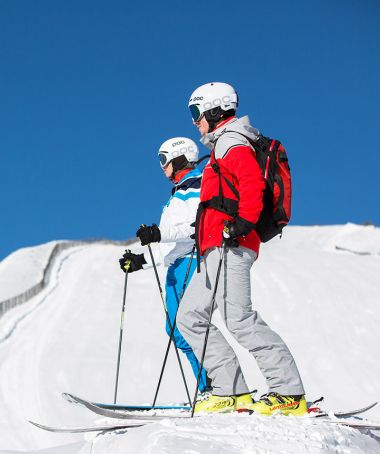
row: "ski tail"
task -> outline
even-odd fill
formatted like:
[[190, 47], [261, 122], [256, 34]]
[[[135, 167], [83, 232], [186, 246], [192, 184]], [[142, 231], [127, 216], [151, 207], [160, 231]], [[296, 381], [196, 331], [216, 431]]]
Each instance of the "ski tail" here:
[[342, 425], [360, 430], [380, 430], [380, 423], [370, 423], [359, 421], [360, 422], [343, 420], [340, 419], [336, 420], [326, 419], [325, 421], [330, 424]]
[[334, 416], [339, 417], [345, 417], [352, 416], [366, 412], [375, 407], [378, 403], [379, 402], [375, 402], [365, 407], [358, 409], [345, 412], [334, 412]]
[[308, 404], [308, 413], [317, 416], [324, 416], [332, 413], [335, 417], [340, 418], [349, 417], [364, 413], [375, 407], [379, 402], [375, 402], [364, 407], [347, 411], [335, 411], [331, 412], [323, 409], [318, 405], [325, 400], [322, 397]]

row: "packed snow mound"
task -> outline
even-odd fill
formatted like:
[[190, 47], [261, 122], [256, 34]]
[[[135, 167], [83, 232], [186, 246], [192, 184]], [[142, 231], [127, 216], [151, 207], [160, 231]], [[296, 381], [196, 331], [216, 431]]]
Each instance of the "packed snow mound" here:
[[0, 302], [7, 299], [17, 296], [40, 282], [43, 277], [43, 273], [51, 253], [57, 242], [53, 241], [42, 245], [20, 249], [14, 252], [0, 262]]
[[[362, 454], [379, 454], [379, 443], [370, 437], [347, 427], [332, 427], [328, 423], [308, 418], [298, 418], [281, 416], [267, 417], [255, 415], [250, 416], [242, 415], [210, 415], [192, 420], [166, 420], [129, 431], [120, 431], [96, 437], [92, 441], [92, 454], [134, 454], [138, 453], [161, 454], [197, 453], [212, 454], [276, 454], [280, 453], [303, 454], [307, 453]], [[86, 445], [80, 453], [85, 454]]]
[[353, 224], [347, 224], [339, 233], [335, 239], [335, 245], [338, 250], [344, 250], [361, 255], [380, 255], [380, 228], [371, 225], [365, 226], [361, 226]]
[[[113, 401], [124, 279], [117, 260], [123, 253], [123, 246], [85, 243], [62, 251], [55, 260], [48, 285], [36, 297], [0, 317], [0, 454], [10, 451], [36, 452], [47, 448], [46, 454], [71, 454], [92, 452], [174, 453], [251, 452], [297, 452], [291, 442], [295, 437], [301, 452], [362, 453], [375, 452], [380, 446], [374, 434], [364, 434], [347, 428], [316, 425], [293, 418], [241, 419], [233, 414], [200, 421], [163, 421], [140, 429], [103, 435], [93, 438], [83, 445], [84, 435], [46, 433], [29, 424], [28, 420], [59, 426], [81, 426], [94, 424], [99, 418], [87, 410], [65, 402], [61, 397], [61, 392], [69, 392], [93, 400], [109, 402]], [[283, 236], [263, 245], [259, 259], [252, 268], [252, 302], [265, 320], [284, 338], [294, 355], [302, 375], [309, 401], [325, 395], [325, 407], [334, 410], [350, 410], [380, 399], [379, 329], [380, 321], [379, 255], [373, 253], [379, 229], [349, 225], [343, 226], [305, 227], [287, 227]], [[165, 319], [153, 269], [131, 274], [128, 282], [118, 397], [118, 402], [133, 404], [152, 403], [168, 339], [165, 330]], [[157, 403], [181, 402], [186, 399], [177, 361], [172, 350]], [[266, 384], [250, 354], [243, 349], [224, 331], [237, 352], [249, 387], [266, 393]], [[337, 239], [353, 240], [358, 250], [367, 250], [371, 243], [371, 255], [358, 255], [336, 249]], [[187, 361], [182, 359], [185, 373], [192, 395], [195, 381]], [[380, 408], [376, 407], [363, 416], [380, 421]], [[16, 260], [13, 270], [18, 276], [24, 267], [24, 260]], [[136, 243], [128, 246], [134, 253], [148, 252]], [[216, 311], [213, 321], [224, 329]], [[0, 268], [0, 280], [6, 281], [4, 268]], [[159, 274], [162, 282], [166, 271], [159, 266]], [[40, 254], [31, 247], [28, 254]], [[20, 293], [25, 289], [20, 280]], [[41, 262], [35, 267], [41, 269]]]

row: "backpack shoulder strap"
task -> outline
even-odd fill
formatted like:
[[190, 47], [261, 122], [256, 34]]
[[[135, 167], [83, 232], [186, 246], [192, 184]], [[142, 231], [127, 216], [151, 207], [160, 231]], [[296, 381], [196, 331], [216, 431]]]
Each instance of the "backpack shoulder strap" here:
[[233, 184], [226, 176], [222, 174], [219, 163], [218, 163], [216, 158], [215, 155], [215, 150], [213, 150], [211, 154], [210, 163], [210, 165], [214, 172], [218, 175], [219, 179], [219, 195], [222, 199], [223, 198], [223, 194], [221, 181], [222, 177], [223, 179], [234, 194], [237, 198], [239, 200], [240, 200], [240, 196], [238, 191]]
[[227, 155], [229, 151], [233, 148], [237, 146], [250, 146], [250, 143], [247, 137], [244, 136], [244, 135], [234, 131], [227, 131], [221, 135], [216, 141], [214, 146], [215, 158], [217, 159], [222, 158]]

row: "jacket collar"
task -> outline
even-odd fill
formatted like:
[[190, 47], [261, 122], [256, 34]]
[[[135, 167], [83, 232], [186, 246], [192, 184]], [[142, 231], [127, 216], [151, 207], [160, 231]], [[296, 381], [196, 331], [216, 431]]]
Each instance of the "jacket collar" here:
[[219, 138], [223, 134], [228, 131], [233, 132], [237, 132], [246, 136], [255, 141], [260, 136], [260, 132], [255, 128], [250, 125], [249, 116], [245, 116], [240, 118], [234, 117], [228, 119], [220, 124], [215, 130], [201, 138], [200, 142], [208, 148], [213, 149], [215, 143]]
[[211, 149], [213, 148], [213, 145], [220, 136], [220, 135], [224, 133], [226, 129], [226, 125], [228, 125], [238, 119], [235, 116], [224, 121], [213, 131], [207, 134], [200, 139], [200, 142], [208, 148]]
[[175, 186], [178, 186], [188, 179], [192, 178], [199, 177], [201, 174], [200, 170], [196, 168], [192, 169], [186, 169], [178, 174], [179, 178], [179, 179], [176, 183], [175, 181]]

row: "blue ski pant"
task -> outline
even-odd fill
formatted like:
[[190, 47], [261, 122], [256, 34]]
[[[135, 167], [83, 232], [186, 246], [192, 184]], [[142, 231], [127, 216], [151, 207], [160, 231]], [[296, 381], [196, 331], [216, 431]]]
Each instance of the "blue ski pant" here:
[[[173, 264], [169, 266], [166, 278], [166, 305], [170, 321], [172, 327], [175, 322], [181, 295], [187, 271], [191, 258], [186, 256], [176, 260]], [[200, 365], [190, 346], [181, 334], [175, 325], [173, 339], [176, 345], [186, 356], [192, 368], [194, 374], [197, 379], [199, 370]], [[207, 387], [206, 378], [206, 372], [203, 368], [200, 379], [199, 390], [201, 392], [205, 391]], [[194, 256], [191, 265], [186, 285], [188, 285], [196, 268], [196, 257]], [[166, 332], [170, 337], [171, 330], [167, 322], [166, 325]]]

